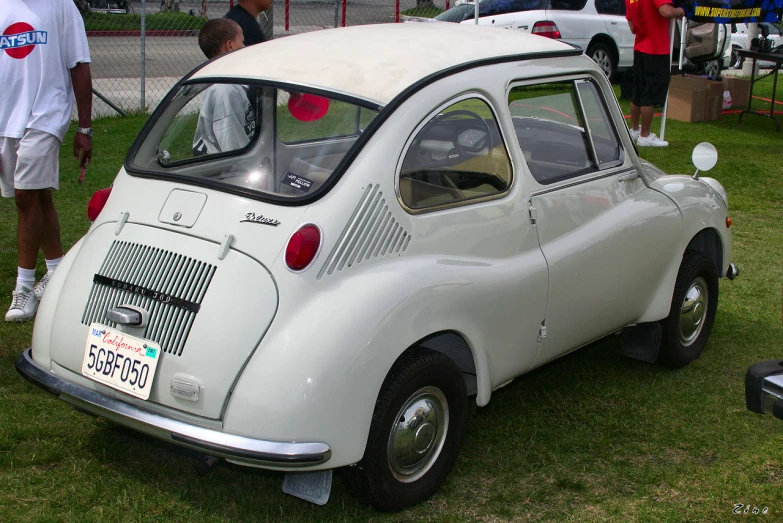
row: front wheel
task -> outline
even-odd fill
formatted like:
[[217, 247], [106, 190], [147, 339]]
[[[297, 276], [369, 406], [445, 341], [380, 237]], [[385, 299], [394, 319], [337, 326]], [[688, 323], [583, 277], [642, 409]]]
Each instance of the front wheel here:
[[617, 65], [613, 53], [609, 47], [602, 43], [592, 43], [587, 50], [587, 55], [596, 62], [610, 81], [612, 80], [615, 74]]
[[678, 273], [669, 316], [662, 322], [663, 330], [658, 362], [672, 368], [680, 368], [697, 359], [701, 354], [707, 342], [716, 314], [718, 298], [718, 272], [712, 260], [699, 251], [686, 251]]
[[344, 478], [347, 488], [361, 502], [367, 503], [380, 510], [397, 511], [427, 499], [440, 487], [454, 464], [464, 436], [468, 413], [466, 388], [460, 371], [448, 357], [432, 350], [422, 349], [404, 354], [394, 365], [384, 381], [376, 403], [364, 456], [358, 464], [344, 469]]

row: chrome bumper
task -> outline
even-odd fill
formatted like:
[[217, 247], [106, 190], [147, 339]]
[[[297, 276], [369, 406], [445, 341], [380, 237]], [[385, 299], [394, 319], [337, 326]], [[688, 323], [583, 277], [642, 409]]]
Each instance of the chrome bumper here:
[[167, 441], [240, 463], [277, 469], [284, 468], [306, 468], [324, 463], [331, 458], [331, 448], [323, 443], [304, 442], [298, 443], [277, 442], [254, 439], [213, 430], [171, 419], [139, 408], [70, 382], [51, 373], [36, 364], [31, 357], [31, 349], [26, 349], [16, 361], [16, 369], [26, 379], [85, 412], [108, 419], [118, 424]]
[[769, 412], [783, 421], [783, 360], [772, 360], [755, 364], [748, 369], [745, 381], [746, 405], [749, 410], [759, 413]]

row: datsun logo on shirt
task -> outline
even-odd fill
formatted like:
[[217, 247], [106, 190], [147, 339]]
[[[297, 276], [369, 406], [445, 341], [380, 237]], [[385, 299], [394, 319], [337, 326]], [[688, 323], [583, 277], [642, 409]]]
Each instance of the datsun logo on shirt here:
[[17, 22], [7, 27], [0, 38], [0, 48], [11, 57], [17, 59], [22, 59], [28, 56], [34, 49], [36, 44], [46, 44], [48, 37], [48, 31], [37, 31], [31, 26], [24, 22]]

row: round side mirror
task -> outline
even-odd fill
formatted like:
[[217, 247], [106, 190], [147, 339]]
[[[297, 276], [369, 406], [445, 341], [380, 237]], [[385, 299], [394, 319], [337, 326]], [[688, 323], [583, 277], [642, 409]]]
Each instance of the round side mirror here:
[[695, 146], [692, 155], [692, 162], [699, 171], [707, 171], [713, 168], [717, 162], [718, 158], [718, 153], [716, 148], [711, 144], [707, 142], [702, 142]]

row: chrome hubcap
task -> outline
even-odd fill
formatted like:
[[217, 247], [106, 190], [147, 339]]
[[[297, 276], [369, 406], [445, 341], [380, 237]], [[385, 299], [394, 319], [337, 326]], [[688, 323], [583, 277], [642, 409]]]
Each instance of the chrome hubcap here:
[[394, 477], [404, 483], [414, 482], [425, 474], [433, 465], [440, 453], [446, 438], [449, 419], [448, 403], [441, 389], [429, 386], [416, 391], [404, 404], [396, 416], [396, 421], [391, 430], [387, 447], [388, 463]]
[[603, 71], [607, 77], [611, 74], [611, 61], [607, 53], [600, 50], [593, 53], [592, 58], [599, 66]]
[[685, 346], [691, 345], [698, 337], [701, 332], [705, 320], [709, 297], [707, 284], [704, 278], [700, 277], [694, 280], [686, 293], [681, 308], [680, 323], [680, 341]]

